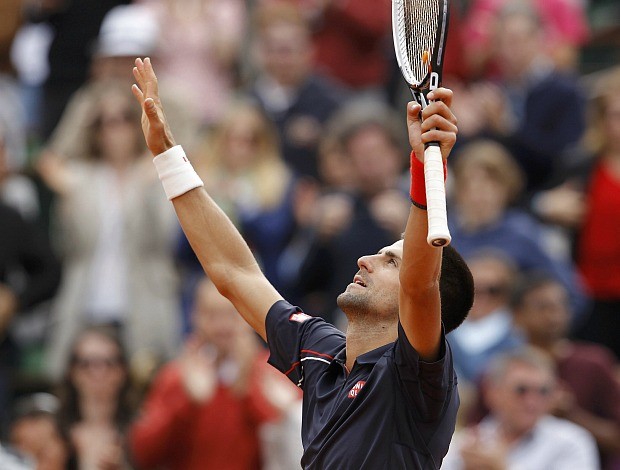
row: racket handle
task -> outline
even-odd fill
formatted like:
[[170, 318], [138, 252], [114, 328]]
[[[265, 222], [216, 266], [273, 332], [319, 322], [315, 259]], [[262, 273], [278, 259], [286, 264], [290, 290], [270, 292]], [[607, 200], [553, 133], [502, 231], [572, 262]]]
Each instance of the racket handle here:
[[427, 201], [428, 221], [428, 232], [427, 241], [431, 246], [440, 247], [450, 244], [451, 238], [447, 223], [447, 215], [445, 190], [443, 161], [440, 149], [438, 145], [431, 144], [425, 149], [424, 166], [424, 171]]

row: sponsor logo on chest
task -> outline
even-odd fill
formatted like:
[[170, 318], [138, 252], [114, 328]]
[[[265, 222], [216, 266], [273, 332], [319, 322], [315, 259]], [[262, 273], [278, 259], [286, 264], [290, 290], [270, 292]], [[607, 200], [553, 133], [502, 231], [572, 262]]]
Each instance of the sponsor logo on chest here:
[[351, 399], [355, 398], [357, 396], [364, 386], [366, 382], [361, 380], [359, 380], [348, 393], [347, 397]]

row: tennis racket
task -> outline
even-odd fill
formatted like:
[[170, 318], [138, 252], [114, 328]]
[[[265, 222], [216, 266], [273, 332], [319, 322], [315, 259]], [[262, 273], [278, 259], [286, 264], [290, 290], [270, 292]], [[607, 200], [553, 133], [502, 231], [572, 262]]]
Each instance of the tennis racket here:
[[[443, 62], [448, 30], [449, 10], [448, 0], [392, 0], [392, 28], [395, 52], [401, 72], [415, 100], [424, 108], [428, 105], [427, 94], [440, 86]], [[450, 243], [451, 238], [447, 224], [447, 215], [443, 163], [438, 142], [432, 142], [426, 145], [424, 157], [424, 168], [428, 216], [428, 232], [427, 241], [432, 246], [440, 247]]]

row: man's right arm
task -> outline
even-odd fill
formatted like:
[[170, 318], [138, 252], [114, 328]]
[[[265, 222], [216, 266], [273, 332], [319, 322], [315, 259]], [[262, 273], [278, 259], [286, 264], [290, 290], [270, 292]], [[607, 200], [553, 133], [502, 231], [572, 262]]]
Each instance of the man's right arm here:
[[206, 273], [221, 293], [231, 301], [237, 310], [262, 338], [266, 340], [265, 323], [266, 314], [274, 303], [282, 298], [265, 277], [246, 243], [230, 220], [216, 204], [203, 188], [196, 188], [172, 200], [176, 212], [182, 227], [191, 245]]
[[[282, 299], [280, 295], [265, 277], [245, 241], [229, 219], [202, 187], [197, 187], [175, 197], [172, 201], [183, 230], [206, 273], [221, 293], [231, 301], [244, 318], [262, 338], [266, 340], [265, 319], [268, 311], [275, 302]], [[142, 125], [147, 145], [154, 156], [160, 155], [176, 146], [164, 114], [159, 96], [157, 80], [149, 59], [137, 59], [133, 72], [138, 84], [131, 89], [143, 108]], [[177, 154], [168, 157], [182, 159], [184, 155], [179, 155], [180, 149], [173, 149]]]

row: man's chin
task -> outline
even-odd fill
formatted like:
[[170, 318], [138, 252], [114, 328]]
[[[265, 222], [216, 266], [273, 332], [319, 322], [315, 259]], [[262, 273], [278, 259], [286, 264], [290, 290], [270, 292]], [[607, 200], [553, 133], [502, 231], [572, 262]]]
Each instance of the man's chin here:
[[358, 310], [364, 303], [363, 296], [358, 292], [351, 292], [348, 287], [345, 291], [340, 294], [337, 298], [337, 304], [340, 309], [346, 314], [353, 311]]

